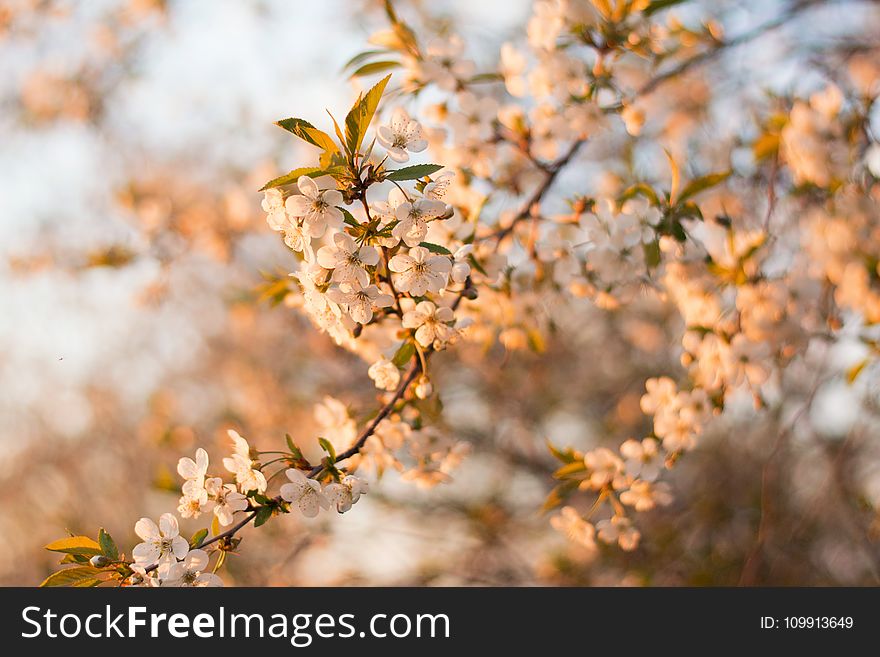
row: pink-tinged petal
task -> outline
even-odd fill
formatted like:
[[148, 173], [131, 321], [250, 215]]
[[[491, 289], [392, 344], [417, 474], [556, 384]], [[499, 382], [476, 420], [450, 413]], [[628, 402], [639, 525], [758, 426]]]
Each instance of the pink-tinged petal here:
[[199, 471], [199, 475], [203, 475], [206, 473], [209, 463], [209, 457], [207, 452], [203, 448], [199, 448], [196, 452], [196, 464]]
[[430, 301], [421, 301], [416, 305], [415, 310], [426, 318], [432, 316], [436, 310], [436, 306]]
[[310, 215], [305, 218], [304, 223], [304, 228], [309, 237], [316, 238], [322, 237], [326, 231], [327, 225], [321, 218], [320, 216]]
[[219, 523], [223, 526], [227, 526], [233, 523], [233, 513], [228, 504], [215, 507], [214, 511]]
[[388, 204], [391, 210], [393, 211], [402, 204], [408, 202], [405, 194], [399, 187], [395, 187], [389, 192], [388, 199]]
[[377, 307], [382, 308], [391, 306], [395, 302], [392, 296], [388, 294], [379, 294], [373, 298], [373, 304]]
[[404, 108], [398, 106], [393, 112], [390, 119], [390, 125], [393, 132], [398, 133], [403, 133], [410, 121], [410, 117]]
[[381, 146], [387, 149], [393, 147], [394, 138], [394, 134], [388, 126], [380, 126], [377, 130], [377, 140]]
[[319, 248], [316, 255], [318, 264], [325, 269], [333, 269], [338, 265], [337, 251], [332, 247], [324, 246]]
[[344, 222], [342, 211], [335, 207], [331, 207], [324, 210], [324, 219], [330, 227], [341, 228]]
[[198, 467], [195, 461], [187, 457], [182, 457], [178, 462], [177, 471], [180, 476], [187, 480], [197, 479], [198, 475]]
[[154, 544], [145, 542], [136, 545], [132, 551], [132, 555], [136, 563], [141, 564], [146, 566], [151, 565], [159, 559], [160, 551], [158, 547]]
[[418, 343], [422, 346], [427, 348], [434, 342], [434, 331], [431, 325], [427, 324], [424, 324], [416, 330], [415, 337]]
[[256, 489], [260, 492], [264, 492], [267, 487], [267, 481], [263, 473], [255, 470], [251, 471], [256, 483]]
[[207, 569], [209, 562], [209, 555], [204, 550], [198, 549], [194, 549], [187, 554], [184, 563], [185, 567], [189, 570], [200, 572]]
[[433, 255], [427, 259], [426, 263], [432, 270], [444, 273], [447, 273], [451, 271], [452, 265], [451, 261], [447, 256], [439, 255]]
[[183, 564], [167, 562], [160, 565], [157, 569], [157, 573], [164, 586], [172, 586], [183, 577], [185, 570]]
[[301, 492], [301, 487], [296, 484], [290, 483], [282, 485], [279, 490], [280, 495], [285, 501], [292, 502], [300, 498], [299, 497]]
[[413, 210], [413, 204], [409, 202], [403, 202], [396, 207], [395, 211], [395, 215], [397, 219], [401, 222], [403, 222], [410, 218], [410, 216]]
[[352, 296], [337, 287], [333, 287], [327, 290], [326, 295], [333, 302], [338, 304], [345, 305], [349, 303]]
[[220, 577], [212, 573], [201, 573], [196, 579], [196, 583], [198, 586], [211, 587], [223, 587], [224, 585]]
[[417, 153], [423, 151], [427, 148], [428, 144], [427, 140], [422, 139], [418, 139], [413, 141], [408, 142], [407, 146], [407, 150]]
[[409, 250], [409, 256], [416, 262], [421, 263], [425, 262], [430, 253], [426, 248], [422, 247], [414, 247]]
[[438, 321], [443, 322], [451, 322], [454, 318], [454, 314], [451, 308], [447, 307], [441, 307], [436, 311], [435, 316]]
[[343, 200], [343, 196], [338, 190], [334, 189], [330, 189], [323, 192], [323, 201], [329, 205], [334, 206], [342, 204]]
[[147, 541], [157, 539], [161, 537], [159, 528], [153, 520], [143, 517], [135, 524], [135, 532], [142, 540]]
[[296, 217], [300, 217], [304, 216], [310, 212], [313, 206], [313, 201], [305, 196], [301, 195], [294, 195], [287, 198], [285, 205], [286, 210], [292, 215]]
[[159, 528], [163, 536], [169, 538], [174, 537], [179, 535], [179, 525], [176, 516], [170, 513], [165, 513], [160, 516], [159, 524]]
[[406, 233], [403, 237], [404, 243], [409, 247], [415, 247], [422, 241], [427, 231], [425, 230], [420, 230], [417, 226], [413, 226], [411, 230]]
[[227, 503], [228, 508], [233, 512], [244, 511], [248, 506], [247, 498], [239, 493], [233, 493], [229, 495]]
[[361, 262], [368, 266], [374, 266], [378, 264], [379, 258], [379, 252], [375, 247], [369, 246], [363, 246], [358, 251], [358, 256]]
[[370, 322], [373, 316], [372, 305], [370, 302], [362, 299], [358, 299], [349, 304], [349, 313], [353, 320], [361, 324], [366, 324]]
[[316, 182], [311, 178], [307, 176], [300, 176], [297, 182], [297, 186], [303, 195], [313, 200], [318, 198], [319, 190]]
[[408, 271], [415, 263], [414, 259], [409, 254], [397, 254], [390, 259], [389, 264], [389, 269], [394, 272], [400, 273]]
[[401, 148], [397, 147], [386, 147], [388, 156], [396, 162], [400, 163], [404, 163], [409, 160], [409, 156], [407, 152]]
[[412, 329], [420, 326], [424, 323], [426, 318], [425, 315], [417, 311], [412, 311], [410, 312], [404, 313], [402, 320], [402, 326], [405, 328]]
[[418, 276], [413, 276], [409, 285], [409, 293], [416, 296], [422, 296], [428, 291], [427, 279], [427, 275], [422, 275]]
[[297, 503], [298, 507], [305, 517], [312, 518], [317, 516], [320, 509], [319, 500], [317, 495], [313, 493], [305, 495], [300, 498]]

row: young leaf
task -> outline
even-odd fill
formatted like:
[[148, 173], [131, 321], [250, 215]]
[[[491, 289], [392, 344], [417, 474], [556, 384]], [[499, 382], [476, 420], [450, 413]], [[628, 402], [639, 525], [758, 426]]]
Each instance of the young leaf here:
[[258, 527], [264, 524], [273, 514], [273, 507], [269, 506], [261, 506], [257, 511], [254, 521], [254, 526]]
[[683, 202], [703, 191], [719, 184], [725, 180], [731, 175], [731, 171], [715, 173], [700, 177], [688, 183], [681, 192], [678, 198], [679, 203]]
[[329, 152], [338, 152], [339, 148], [328, 134], [316, 128], [308, 122], [297, 118], [280, 119], [276, 124], [307, 142]]
[[189, 542], [190, 548], [194, 549], [202, 543], [208, 534], [208, 528], [203, 528], [194, 533], [191, 538]]
[[349, 211], [344, 208], [339, 207], [338, 209], [343, 213], [345, 223], [353, 227], [360, 227], [360, 224], [357, 220]]
[[561, 483], [551, 490], [544, 503], [541, 510], [543, 512], [547, 512], [563, 504], [573, 492], [577, 489], [578, 485], [577, 481], [568, 480]]
[[553, 473], [553, 477], [557, 479], [567, 479], [571, 475], [586, 471], [586, 466], [583, 460], [578, 460], [562, 466]]
[[403, 368], [412, 358], [415, 352], [415, 348], [412, 342], [406, 341], [401, 346], [395, 354], [392, 361], [398, 368]]
[[364, 96], [359, 97], [345, 119], [345, 128], [346, 144], [350, 155], [358, 152], [377, 108], [385, 88], [391, 76], [390, 74], [375, 84]]
[[453, 255], [447, 248], [433, 243], [425, 242], [420, 242], [419, 246], [423, 247], [434, 253], [444, 255]]
[[671, 182], [668, 200], [670, 205], [672, 206], [676, 204], [680, 183], [680, 169], [669, 151], [664, 149], [667, 158], [670, 166], [671, 176]]
[[361, 66], [352, 73], [350, 77], [359, 77], [366, 76], [399, 67], [401, 63], [391, 60], [384, 60], [382, 61], [376, 61], [365, 64]]
[[288, 448], [290, 452], [295, 459], [303, 459], [301, 451], [295, 443], [289, 433], [285, 433], [285, 437]]
[[644, 183], [636, 183], [625, 190], [619, 199], [620, 203], [636, 197], [638, 195], [642, 195], [650, 201], [652, 205], [657, 206], [659, 205], [657, 195], [651, 187]]
[[95, 576], [100, 571], [91, 567], [71, 567], [53, 573], [46, 578], [40, 585], [40, 587], [73, 587], [94, 586], [100, 583]]
[[324, 438], [319, 438], [318, 441], [321, 446], [330, 456], [331, 461], [334, 462], [336, 461], [336, 452], [334, 447], [331, 442]]
[[45, 546], [45, 549], [52, 551], [73, 554], [94, 556], [102, 554], [101, 546], [91, 538], [84, 536], [75, 536], [55, 541]]
[[368, 59], [374, 56], [386, 54], [390, 51], [386, 49], [375, 49], [361, 52], [355, 55], [349, 60], [345, 64], [342, 68], [343, 71], [357, 66]]
[[118, 548], [110, 535], [104, 528], [100, 528], [98, 536], [98, 540], [103, 556], [115, 561], [119, 558]]
[[300, 176], [305, 175], [314, 178], [324, 175], [328, 172], [318, 167], [301, 167], [291, 171], [266, 183], [259, 191], [264, 191], [268, 189], [296, 183]]
[[414, 180], [434, 173], [442, 169], [444, 165], [432, 164], [418, 164], [387, 172], [385, 176], [385, 180], [402, 181]]
[[687, 0], [653, 0], [642, 12], [644, 16], [649, 16], [660, 11], [675, 6]]
[[582, 459], [582, 457], [571, 448], [562, 449], [556, 448], [548, 439], [547, 443], [548, 449], [555, 458], [565, 463], [571, 463]]

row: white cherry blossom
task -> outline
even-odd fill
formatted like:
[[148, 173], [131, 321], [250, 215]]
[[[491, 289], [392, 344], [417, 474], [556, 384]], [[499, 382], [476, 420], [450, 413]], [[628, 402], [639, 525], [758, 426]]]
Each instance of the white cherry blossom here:
[[427, 291], [437, 293], [446, 286], [448, 278], [452, 265], [448, 256], [431, 254], [427, 248], [421, 247], [412, 247], [407, 254], [398, 254], [391, 258], [389, 265], [390, 270], [396, 273], [395, 284], [400, 292], [407, 292], [415, 296], [423, 296]]
[[143, 541], [135, 546], [131, 552], [135, 563], [143, 569], [161, 563], [172, 562], [176, 559], [184, 557], [189, 549], [187, 541], [180, 536], [178, 520], [172, 513], [164, 513], [160, 517], [158, 526], [152, 519], [142, 517], [135, 525], [135, 532]]
[[417, 121], [411, 119], [406, 111], [398, 106], [393, 112], [389, 124], [380, 126], [377, 131], [377, 140], [387, 151], [390, 158], [399, 163], [408, 162], [410, 153], [418, 153], [424, 151], [429, 144], [424, 138], [421, 127]]
[[302, 217], [304, 229], [310, 237], [321, 237], [328, 227], [338, 229], [343, 225], [343, 213], [337, 206], [341, 204], [343, 200], [341, 193], [335, 189], [320, 190], [316, 181], [307, 176], [300, 176], [296, 184], [301, 194], [290, 195], [285, 202], [285, 207], [290, 214], [295, 217]]
[[308, 478], [300, 470], [288, 469], [284, 472], [291, 483], [284, 483], [280, 488], [280, 493], [283, 499], [291, 503], [295, 503], [304, 516], [311, 518], [316, 516], [321, 509], [328, 509], [330, 505], [328, 498], [322, 491], [321, 486], [317, 481]]

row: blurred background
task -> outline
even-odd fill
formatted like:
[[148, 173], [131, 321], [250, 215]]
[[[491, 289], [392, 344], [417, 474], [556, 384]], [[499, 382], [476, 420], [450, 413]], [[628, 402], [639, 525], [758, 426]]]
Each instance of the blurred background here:
[[[260, 284], [293, 268], [292, 255], [266, 225], [257, 190], [265, 181], [302, 163], [306, 153], [272, 121], [291, 115], [320, 120], [326, 107], [343, 114], [360, 84], [346, 81], [342, 67], [384, 23], [379, 3], [353, 0], [224, 2], [140, 0], [0, 1], [0, 514], [0, 585], [36, 585], [58, 560], [41, 546], [69, 531], [92, 535], [101, 525], [130, 550], [135, 520], [177, 507], [176, 461], [203, 445], [216, 461], [226, 448], [225, 428], [234, 427], [261, 449], [277, 449], [286, 431], [314, 428], [313, 404], [329, 394], [349, 405], [358, 422], [376, 406], [376, 393], [361, 361], [341, 350], [292, 309], [270, 304]], [[642, 516], [643, 545], [632, 554], [605, 547], [597, 560], [588, 560], [554, 531], [539, 510], [554, 481], [546, 440], [583, 449], [645, 435], [651, 425], [638, 408], [646, 377], [678, 371], [677, 320], [657, 301], [646, 300], [624, 315], [582, 304], [557, 318], [557, 332], [543, 354], [469, 345], [437, 357], [445, 423], [474, 450], [449, 484], [423, 492], [388, 472], [350, 514], [308, 521], [292, 516], [245, 534], [246, 556], [229, 558], [226, 580], [235, 585], [585, 585], [730, 585], [738, 583], [755, 548], [768, 451], [783, 422], [780, 417], [730, 410], [670, 477], [675, 503]], [[880, 450], [868, 440], [876, 426], [872, 409], [844, 386], [830, 383], [809, 417], [800, 418], [781, 472], [771, 472], [775, 492], [768, 531], [760, 538], [764, 556], [748, 583], [820, 585], [877, 583], [880, 553], [870, 531], [880, 495]], [[755, 45], [733, 51], [699, 74], [703, 84], [723, 83], [731, 93], [710, 99], [688, 92], [708, 121], [723, 122], [738, 93], [753, 95], [756, 88], [790, 91], [809, 83], [816, 49], [880, 35], [876, 4], [830, 3]], [[443, 0], [428, 5], [463, 34], [477, 61], [494, 67], [499, 43], [520, 36], [531, 7], [526, 0], [483, 2]], [[688, 3], [681, 16], [715, 14], [732, 33], [781, 10], [777, 2]], [[426, 8], [415, 2], [398, 2], [399, 9], [418, 15]], [[682, 118], [676, 130], [696, 129]]]

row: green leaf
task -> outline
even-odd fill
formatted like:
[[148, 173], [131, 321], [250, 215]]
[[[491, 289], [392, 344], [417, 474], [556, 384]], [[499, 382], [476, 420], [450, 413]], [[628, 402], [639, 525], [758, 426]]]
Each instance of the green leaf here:
[[566, 479], [573, 475], [586, 471], [586, 466], [583, 460], [578, 460], [566, 464], [558, 469], [553, 473], [553, 477], [557, 479]]
[[485, 268], [482, 265], [472, 254], [468, 254], [467, 258], [470, 265], [480, 273], [488, 277], [489, 275]]
[[350, 155], [358, 152], [377, 108], [385, 88], [391, 76], [390, 74], [375, 85], [364, 95], [357, 100], [345, 119], [345, 128], [346, 144]]
[[392, 361], [398, 368], [402, 368], [406, 366], [412, 358], [415, 353], [415, 347], [413, 343], [409, 341], [407, 341], [402, 344], [393, 357]]
[[202, 528], [194, 533], [190, 539], [189, 544], [191, 549], [194, 549], [202, 543], [208, 535], [208, 528]]
[[724, 181], [731, 175], [731, 171], [709, 174], [696, 179], [688, 183], [681, 192], [678, 198], [679, 203], [683, 202], [701, 192], [717, 185]]
[[659, 241], [655, 240], [649, 243], [644, 244], [643, 248], [646, 265], [652, 269], [658, 266], [661, 260], [661, 253], [659, 243]]
[[564, 481], [551, 490], [544, 503], [541, 510], [543, 512], [547, 512], [563, 504], [573, 492], [578, 488], [578, 481]]
[[619, 199], [620, 203], [631, 199], [639, 195], [640, 195], [648, 199], [652, 205], [657, 206], [659, 205], [659, 201], [655, 192], [651, 187], [644, 183], [636, 183], [625, 190]]
[[371, 57], [379, 55], [383, 55], [390, 52], [388, 49], [375, 49], [361, 52], [355, 55], [344, 64], [341, 70], [346, 70], [357, 66]]
[[371, 75], [395, 68], [400, 67], [400, 63], [392, 60], [384, 60], [382, 61], [376, 61], [365, 64], [361, 66], [353, 72], [352, 72], [350, 77], [359, 77]]
[[548, 441], [547, 442], [548, 449], [555, 458], [565, 463], [570, 463], [583, 459], [576, 451], [571, 448], [561, 449], [556, 447]]
[[90, 559], [88, 556], [83, 555], [69, 554], [65, 554], [59, 563], [64, 564], [78, 563], [81, 564], [88, 564]]
[[332, 443], [325, 438], [319, 438], [318, 441], [322, 448], [330, 455], [331, 461], [336, 462], [336, 452], [334, 447]]
[[304, 175], [314, 178], [327, 174], [326, 170], [316, 167], [301, 167], [291, 171], [266, 183], [259, 191], [263, 191], [268, 189], [296, 183], [300, 176]]
[[643, 11], [643, 15], [649, 16], [662, 10], [681, 4], [688, 0], [653, 0]]
[[84, 536], [75, 536], [55, 541], [45, 546], [45, 549], [52, 551], [73, 554], [94, 556], [102, 554], [101, 546], [91, 538]]
[[864, 359], [848, 370], [846, 378], [848, 383], [851, 385], [854, 383], [860, 374], [868, 364], [868, 359]]
[[273, 514], [273, 506], [262, 506], [257, 510], [254, 521], [254, 526], [257, 527], [261, 526], [271, 518]]
[[343, 213], [344, 221], [348, 225], [359, 228], [361, 225], [353, 215], [349, 211], [344, 208], [338, 207], [339, 210]]
[[118, 560], [119, 554], [117, 546], [111, 536], [104, 528], [100, 528], [98, 535], [98, 541], [103, 555], [112, 560]]
[[300, 449], [295, 443], [289, 433], [285, 433], [285, 439], [289, 450], [295, 459], [302, 459], [303, 457]]
[[385, 176], [385, 180], [402, 181], [413, 180], [430, 175], [442, 169], [444, 165], [432, 164], [418, 164], [395, 170], [388, 171]]
[[307, 142], [329, 152], [338, 152], [339, 148], [329, 135], [315, 127], [306, 121], [296, 118], [281, 119], [276, 124]]
[[420, 242], [419, 246], [423, 247], [434, 253], [438, 254], [447, 255], [451, 256], [452, 254], [448, 249], [442, 246], [433, 243], [425, 242]]
[[71, 567], [53, 573], [46, 578], [40, 585], [40, 587], [88, 587], [95, 586], [101, 582], [94, 576], [101, 571], [91, 567]]

